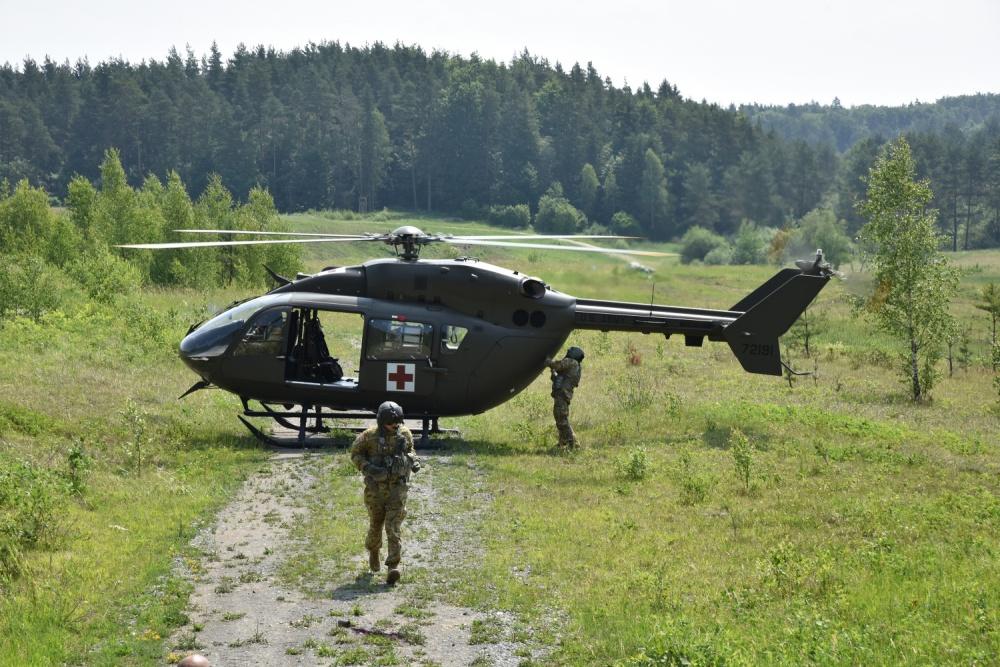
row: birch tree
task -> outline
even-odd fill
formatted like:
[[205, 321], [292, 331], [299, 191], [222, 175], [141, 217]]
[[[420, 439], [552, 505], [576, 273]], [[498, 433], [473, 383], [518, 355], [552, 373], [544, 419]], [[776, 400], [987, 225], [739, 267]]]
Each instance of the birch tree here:
[[958, 274], [939, 250], [941, 239], [935, 228], [936, 211], [927, 208], [933, 196], [928, 181], [916, 179], [914, 162], [909, 145], [903, 137], [886, 147], [869, 171], [867, 197], [860, 205], [860, 211], [868, 222], [860, 232], [874, 276], [874, 290], [865, 307], [880, 328], [901, 340], [905, 346], [901, 354], [902, 370], [914, 401], [925, 399], [933, 386], [936, 375], [935, 362], [940, 358], [942, 346], [954, 325], [948, 307], [957, 287]]

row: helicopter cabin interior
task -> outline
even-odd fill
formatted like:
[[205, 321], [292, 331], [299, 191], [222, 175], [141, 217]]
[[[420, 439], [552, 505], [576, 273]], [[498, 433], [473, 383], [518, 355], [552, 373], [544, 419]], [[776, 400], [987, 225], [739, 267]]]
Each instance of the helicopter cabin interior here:
[[459, 350], [468, 332], [467, 328], [454, 325], [444, 325], [435, 351], [435, 328], [432, 324], [400, 319], [366, 318], [364, 313], [303, 307], [264, 310], [251, 324], [232, 354], [237, 357], [249, 356], [284, 359], [284, 380], [291, 382], [334, 386], [339, 389], [357, 389], [363, 362], [412, 361], [430, 364], [441, 355], [453, 354]]

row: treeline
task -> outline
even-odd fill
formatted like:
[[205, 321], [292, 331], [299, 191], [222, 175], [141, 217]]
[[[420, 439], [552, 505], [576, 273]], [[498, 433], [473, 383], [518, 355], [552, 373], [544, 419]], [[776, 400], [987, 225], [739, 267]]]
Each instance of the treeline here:
[[[0, 68], [0, 179], [28, 178], [61, 197], [74, 173], [97, 179], [96, 165], [106, 147], [117, 147], [129, 182], [139, 184], [151, 173], [164, 179], [171, 169], [196, 192], [206, 189], [214, 176], [239, 197], [254, 187], [266, 188], [282, 211], [333, 208], [368, 210], [390, 207], [484, 217], [509, 227], [533, 224], [537, 231], [607, 230], [662, 239], [676, 238], [697, 226], [731, 238], [745, 223], [772, 229], [795, 227], [811, 210], [833, 210], [843, 231], [852, 237], [862, 223], [854, 206], [863, 194], [863, 178], [884, 141], [874, 135], [853, 144], [841, 157], [837, 150], [859, 134], [788, 138], [764, 126], [749, 107], [742, 113], [684, 99], [673, 84], [616, 88], [592, 66], [564, 68], [524, 52], [509, 63], [454, 56], [403, 45], [356, 48], [333, 42], [283, 52], [241, 46], [226, 60], [215, 46], [203, 57], [171, 51], [164, 61], [57, 64], [47, 60]], [[958, 129], [911, 137], [920, 170], [934, 179], [942, 228], [951, 231], [956, 247], [1000, 246], [1000, 168], [993, 169], [1000, 151], [996, 124], [984, 123], [994, 98], [985, 95], [981, 105], [954, 110]], [[973, 178], [960, 171], [965, 163], [986, 165]], [[885, 122], [885, 138], [894, 138], [897, 125]], [[961, 131], [967, 126], [979, 128], [974, 136]]]
[[741, 116], [712, 105], [684, 100], [673, 85], [616, 88], [591, 66], [564, 69], [525, 53], [506, 64], [398, 45], [357, 48], [324, 42], [286, 53], [241, 47], [226, 61], [215, 47], [203, 58], [171, 52], [164, 61], [61, 64], [29, 61], [0, 69], [0, 168], [11, 183], [24, 176], [58, 194], [64, 191], [73, 173], [97, 179], [95, 167], [106, 147], [117, 147], [130, 183], [141, 183], [149, 172], [164, 177], [172, 169], [196, 192], [206, 188], [213, 173], [239, 196], [255, 185], [267, 188], [281, 211], [315, 208], [377, 209], [385, 206], [482, 216], [493, 206], [528, 205], [535, 214], [545, 193], [574, 206], [581, 220], [608, 225], [617, 211], [628, 213], [654, 239], [672, 238], [696, 223], [729, 234], [744, 218], [775, 227], [814, 208], [837, 175], [833, 150], [789, 143], [755, 129]]
[[915, 102], [903, 106], [887, 107], [868, 105], [845, 108], [836, 97], [830, 105], [822, 105], [815, 102], [782, 106], [750, 104], [730, 108], [740, 112], [755, 124], [759, 124], [767, 131], [772, 130], [788, 140], [802, 140], [814, 145], [832, 144], [839, 153], [843, 153], [858, 142], [871, 137], [895, 137], [901, 134], [939, 134], [955, 129], [965, 133], [970, 133], [1000, 119], [1000, 94], [976, 94], [942, 98], [933, 103]]
[[[269, 194], [260, 188], [252, 188], [245, 203], [236, 203], [218, 177], [212, 177], [198, 200], [193, 202], [177, 172], [168, 172], [166, 183], [149, 174], [139, 189], [130, 186], [116, 150], [108, 150], [100, 168], [100, 189], [80, 175], [69, 182], [64, 211], [51, 208], [49, 193], [23, 179], [15, 187], [0, 182], [0, 320], [18, 315], [36, 319], [61, 307], [81, 292], [98, 303], [111, 304], [130, 299], [143, 284], [207, 287], [234, 285], [263, 286], [266, 277], [261, 268], [265, 264], [278, 272], [294, 273], [300, 264], [295, 246], [275, 245], [185, 249], [159, 251], [114, 249], [115, 244], [181, 240], [175, 229], [211, 228], [216, 229], [287, 231]], [[199, 240], [218, 240], [217, 235], [199, 235]]]

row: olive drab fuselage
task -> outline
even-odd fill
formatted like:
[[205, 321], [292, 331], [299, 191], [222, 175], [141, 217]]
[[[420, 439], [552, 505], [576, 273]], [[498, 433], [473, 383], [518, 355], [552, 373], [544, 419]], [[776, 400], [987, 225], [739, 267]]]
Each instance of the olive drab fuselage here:
[[[408, 418], [472, 415], [501, 404], [527, 387], [545, 368], [545, 360], [555, 356], [574, 329], [683, 335], [686, 346], [701, 346], [704, 340], [727, 342], [747, 372], [781, 375], [778, 340], [830, 278], [820, 267], [821, 253], [814, 265], [782, 270], [727, 311], [721, 310], [581, 299], [554, 290], [537, 278], [472, 259], [413, 260], [380, 258], [357, 266], [333, 268], [289, 282], [260, 297], [239, 303], [190, 331], [179, 347], [182, 358], [202, 379], [200, 386], [214, 385], [244, 398], [273, 404], [321, 406], [339, 410], [375, 410], [384, 400], [399, 402]], [[363, 319], [357, 375], [345, 376], [337, 360], [329, 358], [324, 340], [317, 338], [319, 312], [355, 313]]]
[[[246, 398], [273, 403], [321, 405], [340, 410], [358, 409], [373, 410], [386, 399], [401, 403], [409, 418], [423, 415], [446, 416], [480, 413], [509, 399], [529, 385], [543, 369], [544, 360], [558, 351], [574, 327], [574, 298], [547, 288], [539, 279], [474, 260], [422, 260], [418, 262], [384, 259], [357, 266], [336, 268], [294, 281], [228, 311], [250, 310], [233, 318], [232, 330], [222, 342], [212, 340], [212, 331], [200, 333], [218, 317], [192, 331], [180, 346], [183, 360], [206, 381]], [[275, 313], [299, 313], [316, 310], [358, 314], [364, 318], [362, 348], [357, 376], [333, 381], [295, 379], [288, 376], [288, 359], [293, 341], [288, 332], [277, 337], [287, 342], [285, 348], [263, 355], [246, 354], [242, 342], [257, 323], [275, 317]], [[374, 322], [410, 323], [431, 339], [418, 354], [402, 353], [395, 358], [371, 358], [367, 353]], [[456, 328], [465, 332], [459, 345], [448, 345], [443, 333]], [[293, 318], [285, 316], [285, 328]]]

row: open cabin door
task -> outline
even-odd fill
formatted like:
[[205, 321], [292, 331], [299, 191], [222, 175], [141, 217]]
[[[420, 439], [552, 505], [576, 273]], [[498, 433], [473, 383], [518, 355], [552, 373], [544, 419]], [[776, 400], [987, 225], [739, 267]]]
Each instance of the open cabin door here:
[[435, 366], [432, 358], [434, 329], [431, 324], [399, 319], [370, 318], [367, 322], [365, 337], [363, 362], [358, 376], [361, 390], [390, 394], [405, 407], [407, 395], [423, 396], [430, 395], [434, 390], [440, 369]]
[[339, 389], [358, 389], [357, 377], [351, 374], [359, 362], [362, 320], [362, 313], [311, 308], [297, 308], [291, 311], [289, 318], [289, 338], [286, 356], [285, 379], [289, 383], [334, 386]]

